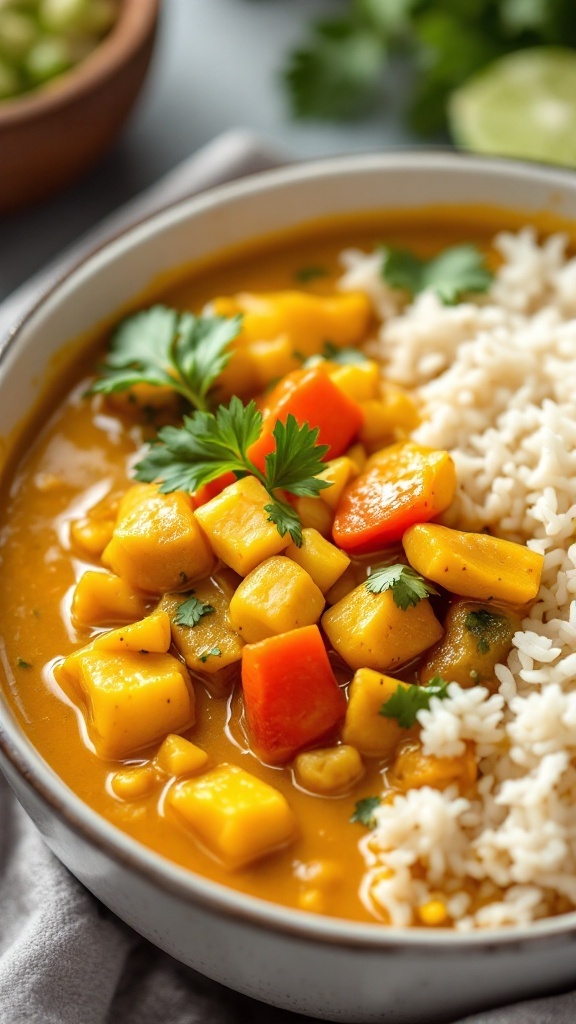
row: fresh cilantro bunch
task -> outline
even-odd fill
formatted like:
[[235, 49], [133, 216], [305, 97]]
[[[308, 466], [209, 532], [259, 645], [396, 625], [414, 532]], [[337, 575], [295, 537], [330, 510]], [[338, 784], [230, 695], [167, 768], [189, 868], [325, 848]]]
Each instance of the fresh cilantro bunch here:
[[211, 405], [213, 387], [231, 357], [230, 345], [240, 332], [242, 317], [196, 316], [187, 312], [182, 313], [162, 305], [156, 305], [123, 320], [112, 336], [108, 352], [101, 368], [101, 374], [91, 387], [91, 393], [107, 394], [128, 389], [138, 383], [172, 388], [196, 409], [207, 410]]
[[136, 467], [135, 478], [145, 482], [160, 481], [160, 491], [166, 493], [181, 489], [191, 493], [225, 473], [233, 472], [238, 479], [250, 474], [260, 480], [272, 500], [264, 506], [270, 521], [275, 523], [281, 536], [288, 533], [299, 547], [302, 542], [302, 528], [297, 512], [277, 493], [283, 491], [298, 496], [316, 497], [330, 483], [317, 478], [325, 467], [323, 460], [329, 446], [317, 444], [318, 428], [311, 429], [307, 424], [300, 426], [291, 413], [285, 423], [277, 420], [273, 432], [275, 447], [265, 458], [265, 472], [259, 470], [249, 458], [249, 449], [259, 438], [262, 428], [262, 415], [252, 400], [245, 406], [238, 397], [233, 397], [228, 406], [221, 405], [215, 413], [200, 411], [184, 418], [182, 427], [165, 426], [159, 431], [157, 440]]
[[391, 58], [398, 54], [408, 56], [413, 72], [413, 85], [406, 103], [410, 124], [419, 134], [432, 135], [447, 129], [446, 105], [451, 92], [477, 71], [506, 53], [523, 48], [542, 45], [576, 46], [576, 18], [573, 0], [346, 0], [342, 14], [312, 23], [307, 41], [291, 54], [283, 75], [296, 116], [330, 119], [352, 118], [365, 111], [384, 89]]

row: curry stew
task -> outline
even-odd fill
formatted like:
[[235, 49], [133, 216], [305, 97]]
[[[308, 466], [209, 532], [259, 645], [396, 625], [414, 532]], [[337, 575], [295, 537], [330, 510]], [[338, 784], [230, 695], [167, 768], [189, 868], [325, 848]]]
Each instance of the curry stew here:
[[[441, 524], [458, 485], [450, 453], [423, 448], [409, 439], [420, 416], [416, 396], [386, 382], [379, 364], [361, 351], [375, 337], [377, 317], [366, 293], [338, 289], [340, 238], [328, 238], [269, 248], [194, 274], [188, 282], [170, 286], [158, 303], [123, 322], [112, 342], [106, 337], [90, 378], [79, 363], [73, 385], [2, 486], [0, 599], [7, 694], [24, 729], [45, 759], [83, 800], [143, 844], [189, 869], [250, 894], [301, 909], [366, 921], [382, 920], [360, 894], [365, 861], [358, 842], [368, 835], [379, 802], [415, 786], [474, 788], [478, 769], [472, 744], [461, 758], [426, 757], [419, 743], [418, 709], [446, 697], [449, 683], [493, 685], [495, 664], [506, 657], [523, 608], [537, 593], [542, 558], [524, 547]], [[431, 235], [423, 244], [413, 235], [395, 241], [426, 256], [459, 239]], [[422, 924], [450, 924], [436, 907], [422, 907]], [[356, 244], [374, 248], [379, 238], [354, 238]]]

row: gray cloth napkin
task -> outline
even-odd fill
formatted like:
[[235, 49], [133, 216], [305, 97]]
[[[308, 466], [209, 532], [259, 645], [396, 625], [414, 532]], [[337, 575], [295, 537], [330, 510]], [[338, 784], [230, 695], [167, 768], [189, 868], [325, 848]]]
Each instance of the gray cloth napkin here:
[[[34, 826], [20, 808], [4, 780], [0, 779], [0, 1024], [306, 1024], [309, 1018], [272, 1008], [235, 993], [186, 968], [139, 937], [102, 906], [68, 872], [47, 849]], [[6, 334], [46, 286], [63, 274], [82, 253], [145, 214], [209, 186], [285, 162], [286, 155], [247, 132], [236, 131], [220, 137], [106, 221], [0, 305], [0, 338]], [[576, 1020], [576, 992], [476, 1014], [453, 1024], [573, 1024]]]

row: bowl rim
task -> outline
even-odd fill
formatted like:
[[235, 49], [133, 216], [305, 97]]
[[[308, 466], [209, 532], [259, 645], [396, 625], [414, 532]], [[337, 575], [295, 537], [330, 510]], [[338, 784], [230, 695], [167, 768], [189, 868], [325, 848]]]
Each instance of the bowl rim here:
[[118, 15], [115, 23], [90, 54], [73, 67], [43, 86], [0, 102], [0, 132], [28, 124], [80, 101], [116, 74], [146, 42], [158, 19], [161, 0], [120, 0]]
[[[312, 943], [319, 942], [352, 950], [417, 951], [429, 955], [464, 955], [475, 948], [488, 952], [496, 947], [517, 948], [576, 938], [576, 910], [523, 925], [495, 927], [465, 932], [416, 926], [405, 929], [376, 922], [366, 923], [305, 912], [244, 894], [178, 865], [145, 846], [100, 815], [71, 790], [41, 756], [21, 728], [0, 689], [0, 753], [19, 776], [67, 827], [102, 853], [161, 890], [226, 919], [236, 919], [254, 927], [273, 930]], [[92, 247], [64, 268], [35, 297], [0, 341], [0, 364], [34, 316], [59, 289], [94, 262], [96, 272], [99, 257], [119, 255], [137, 247], [142, 239], [172, 225], [181, 219], [230, 200], [237, 200], [261, 190], [273, 190], [314, 178], [391, 169], [447, 171], [503, 177], [576, 193], [576, 176], [573, 172], [545, 165], [460, 153], [444, 148], [417, 149], [349, 154], [306, 160], [255, 173], [170, 203], [140, 218]]]

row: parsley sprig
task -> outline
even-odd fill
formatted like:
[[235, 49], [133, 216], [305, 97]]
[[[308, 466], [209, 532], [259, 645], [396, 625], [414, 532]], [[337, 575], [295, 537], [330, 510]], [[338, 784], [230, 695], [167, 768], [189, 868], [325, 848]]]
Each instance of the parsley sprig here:
[[181, 313], [160, 304], [124, 319], [113, 334], [108, 352], [101, 368], [101, 375], [90, 388], [91, 392], [106, 394], [124, 390], [141, 383], [161, 387], [169, 387], [178, 393], [196, 409], [206, 410], [210, 407], [213, 387], [231, 357], [230, 344], [241, 330], [241, 317], [197, 316], [187, 312]]
[[481, 252], [473, 244], [463, 244], [447, 248], [431, 259], [426, 260], [407, 250], [383, 247], [382, 254], [381, 275], [391, 287], [407, 291], [412, 297], [427, 289], [434, 290], [444, 305], [454, 305], [463, 294], [486, 292], [494, 276], [486, 265]]
[[400, 563], [383, 567], [374, 571], [365, 582], [366, 589], [372, 593], [379, 594], [391, 590], [393, 599], [397, 607], [404, 611], [418, 603], [432, 594], [437, 595], [438, 591], [410, 566]]
[[201, 621], [203, 617], [214, 612], [214, 607], [207, 603], [202, 602], [194, 595], [194, 591], [191, 591], [184, 601], [180, 603], [173, 618], [174, 624], [192, 628]]
[[355, 803], [355, 809], [350, 818], [350, 823], [359, 823], [370, 829], [375, 828], [376, 822], [374, 812], [381, 802], [380, 796], [370, 796], [360, 800]]
[[428, 685], [424, 686], [414, 685], [404, 686], [399, 684], [395, 692], [381, 707], [379, 713], [384, 717], [396, 719], [401, 728], [410, 729], [417, 720], [417, 715], [420, 710], [429, 709], [432, 696], [442, 700], [448, 698], [448, 683], [437, 675], [431, 679]]
[[330, 484], [317, 478], [325, 467], [322, 460], [329, 446], [317, 444], [318, 428], [311, 429], [308, 424], [300, 426], [293, 415], [288, 415], [286, 422], [277, 421], [273, 430], [275, 449], [265, 457], [265, 472], [261, 471], [249, 458], [248, 451], [259, 438], [262, 428], [262, 415], [252, 400], [245, 406], [238, 397], [233, 397], [228, 406], [221, 405], [215, 413], [200, 411], [184, 418], [182, 427], [165, 426], [159, 431], [157, 441], [135, 468], [136, 479], [146, 482], [160, 481], [160, 492], [167, 493], [177, 490], [192, 492], [225, 473], [233, 472], [238, 479], [251, 474], [261, 482], [271, 499], [264, 507], [270, 521], [274, 522], [281, 536], [288, 533], [299, 547], [302, 542], [302, 528], [297, 512], [276, 493], [283, 490], [297, 496], [315, 497]]

